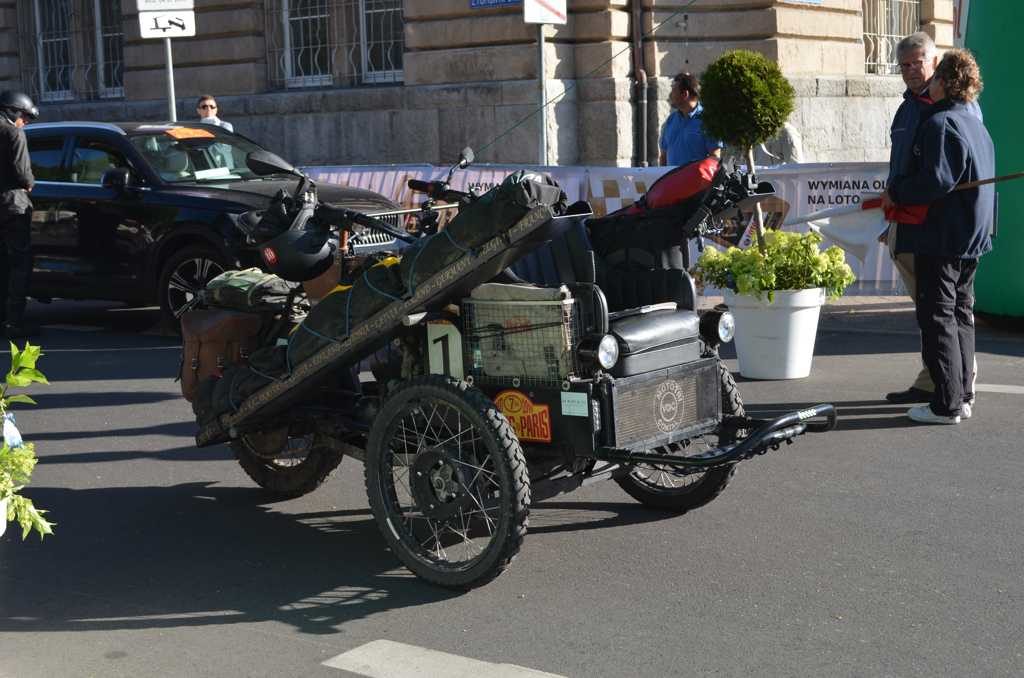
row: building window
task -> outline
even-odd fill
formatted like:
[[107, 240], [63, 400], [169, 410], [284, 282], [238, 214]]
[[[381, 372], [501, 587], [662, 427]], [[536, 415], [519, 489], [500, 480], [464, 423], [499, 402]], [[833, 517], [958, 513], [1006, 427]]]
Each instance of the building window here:
[[95, 47], [98, 61], [96, 70], [99, 95], [105, 98], [119, 98], [124, 96], [123, 81], [123, 30], [120, 0], [93, 0], [95, 8]]
[[44, 101], [66, 100], [74, 98], [72, 89], [71, 32], [70, 26], [71, 14], [71, 0], [33, 0], [33, 6], [36, 29], [35, 33], [37, 62], [37, 71], [39, 98]]
[[362, 84], [402, 82], [402, 57], [404, 45], [401, 0], [267, 0], [266, 40], [271, 83], [279, 87], [355, 86]]
[[63, 101], [77, 99], [119, 98], [124, 96], [123, 79], [123, 32], [120, 0], [21, 0], [18, 4], [20, 51], [23, 81], [29, 84], [30, 93], [42, 101]]
[[869, 74], [892, 75], [899, 74], [898, 58], [896, 52], [896, 46], [903, 37], [920, 30], [920, 0], [865, 0], [863, 14], [864, 21], [865, 71]]
[[360, 0], [361, 34], [365, 38], [361, 41], [363, 73], [363, 82], [394, 82], [402, 80], [402, 60], [404, 44], [401, 1], [397, 0]]

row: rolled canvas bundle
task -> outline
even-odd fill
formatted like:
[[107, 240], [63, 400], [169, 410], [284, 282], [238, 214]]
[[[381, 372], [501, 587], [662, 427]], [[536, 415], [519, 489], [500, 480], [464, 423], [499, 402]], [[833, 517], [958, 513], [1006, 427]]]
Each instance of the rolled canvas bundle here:
[[[391, 303], [410, 296], [421, 282], [450, 266], [460, 258], [488, 240], [508, 230], [532, 209], [541, 205], [552, 207], [557, 214], [565, 210], [566, 195], [548, 175], [519, 171], [508, 176], [503, 182], [480, 197], [462, 206], [458, 214], [441, 232], [421, 239], [403, 252], [403, 256], [370, 261], [317, 303], [291, 334], [286, 345], [268, 346], [253, 352], [247, 366], [230, 366], [225, 369], [221, 378], [207, 380], [200, 384], [193, 408], [201, 424], [219, 415], [237, 410], [242, 401], [274, 380], [286, 378], [296, 366], [331, 344], [344, 341], [356, 326]], [[358, 383], [346, 372], [340, 385], [358, 389]], [[382, 343], [390, 337], [381, 337]]]

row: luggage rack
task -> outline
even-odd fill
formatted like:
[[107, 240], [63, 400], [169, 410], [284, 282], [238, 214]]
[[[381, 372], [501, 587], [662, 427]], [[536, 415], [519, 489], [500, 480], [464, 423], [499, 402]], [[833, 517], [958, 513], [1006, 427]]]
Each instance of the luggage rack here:
[[298, 365], [288, 377], [267, 385], [247, 398], [234, 413], [221, 415], [201, 427], [195, 438], [197, 447], [205, 447], [229, 441], [247, 431], [258, 428], [257, 417], [273, 416], [299, 399], [309, 390], [314, 388], [337, 367], [366, 357], [380, 340], [390, 336], [402, 326], [404, 317], [420, 312], [442, 307], [468, 293], [472, 288], [489, 280], [532, 249], [566, 231], [574, 221], [591, 215], [590, 206], [583, 201], [570, 206], [565, 215], [555, 216], [550, 208], [543, 206], [534, 208], [504, 233], [497, 235], [458, 259], [455, 263], [423, 281], [409, 298], [393, 302], [354, 328], [346, 340], [329, 345]]

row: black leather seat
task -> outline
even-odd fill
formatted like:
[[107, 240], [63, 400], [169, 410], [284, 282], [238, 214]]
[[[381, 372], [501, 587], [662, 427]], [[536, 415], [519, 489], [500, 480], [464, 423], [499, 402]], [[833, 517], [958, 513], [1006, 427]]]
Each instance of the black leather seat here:
[[[697, 337], [699, 321], [695, 310], [695, 292], [692, 279], [681, 267], [682, 258], [678, 250], [656, 253], [633, 249], [602, 259], [596, 258], [584, 226], [579, 223], [563, 236], [542, 246], [514, 264], [510, 270], [521, 280], [547, 287], [563, 284], [596, 283], [607, 302], [610, 319], [604, 327], [619, 340], [620, 360], [611, 373], [616, 376], [626, 376], [688, 361], [698, 357]], [[676, 310], [650, 310], [645, 307], [674, 301]]]

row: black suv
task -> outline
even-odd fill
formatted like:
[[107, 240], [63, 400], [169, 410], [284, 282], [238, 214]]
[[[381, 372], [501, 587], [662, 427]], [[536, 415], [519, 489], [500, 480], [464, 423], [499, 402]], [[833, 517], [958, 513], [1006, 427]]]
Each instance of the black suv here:
[[[31, 195], [35, 208], [32, 221], [34, 265], [30, 296], [44, 300], [52, 298], [117, 300], [142, 305], [157, 302], [168, 319], [176, 318], [188, 300], [211, 278], [226, 269], [259, 266], [258, 254], [233, 224], [231, 215], [265, 207], [278, 189], [294, 190], [298, 180], [288, 175], [257, 176], [246, 167], [246, 155], [261, 147], [252, 141], [217, 126], [198, 123], [124, 123], [62, 122], [31, 124], [25, 128], [36, 185]], [[396, 209], [395, 204], [377, 193], [327, 184], [318, 188], [322, 200], [373, 214]]]

